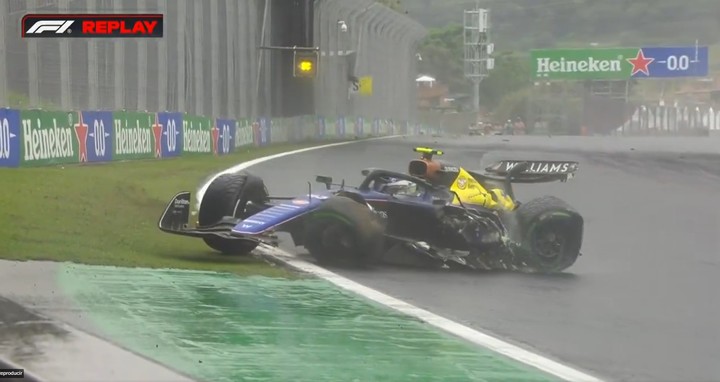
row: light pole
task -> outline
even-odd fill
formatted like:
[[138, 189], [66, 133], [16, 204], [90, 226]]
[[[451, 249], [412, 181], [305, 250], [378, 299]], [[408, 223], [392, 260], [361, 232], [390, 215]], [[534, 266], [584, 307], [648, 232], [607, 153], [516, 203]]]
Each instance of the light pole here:
[[480, 102], [480, 84], [482, 80], [488, 76], [489, 71], [494, 68], [494, 60], [491, 56], [493, 52], [494, 45], [490, 43], [489, 36], [490, 27], [489, 18], [489, 10], [479, 8], [479, 0], [476, 4], [475, 10], [464, 10], [463, 25], [464, 67], [465, 77], [473, 83], [473, 108], [476, 113], [479, 112]]

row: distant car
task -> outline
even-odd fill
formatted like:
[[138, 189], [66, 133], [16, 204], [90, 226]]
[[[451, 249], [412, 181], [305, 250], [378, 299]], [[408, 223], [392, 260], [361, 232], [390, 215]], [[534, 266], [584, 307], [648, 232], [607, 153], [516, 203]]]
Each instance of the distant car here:
[[470, 125], [468, 128], [468, 135], [472, 136], [475, 135], [485, 135], [485, 128], [479, 125]]
[[[316, 181], [325, 185], [325, 191], [315, 192], [308, 181], [308, 194], [293, 197], [270, 197], [261, 178], [247, 173], [232, 173], [219, 176], [209, 186], [199, 206], [197, 227], [188, 227], [191, 192], [184, 191], [174, 196], [160, 218], [159, 229], [168, 233], [202, 238], [212, 248], [226, 254], [248, 254], [261, 243], [278, 245], [276, 232], [289, 232], [296, 246], [304, 246], [319, 263], [363, 266], [375, 263], [395, 262], [404, 256], [406, 263], [440, 267], [458, 266], [481, 270], [503, 269], [533, 272], [559, 272], [571, 266], [580, 254], [583, 232], [583, 218], [569, 205], [554, 196], [537, 198], [521, 204], [514, 199], [511, 183], [532, 183], [569, 180], [577, 170], [578, 162], [522, 161], [500, 161], [482, 172], [475, 172], [433, 159], [433, 155], [442, 155], [441, 151], [423, 147], [414, 149], [423, 157], [410, 161], [408, 173], [371, 168], [363, 170], [364, 180], [356, 188], [334, 183], [330, 177], [318, 176]], [[492, 210], [478, 204], [476, 190], [482, 185], [486, 190], [495, 189], [502, 208]], [[439, 180], [431, 183], [426, 176], [433, 168]]]

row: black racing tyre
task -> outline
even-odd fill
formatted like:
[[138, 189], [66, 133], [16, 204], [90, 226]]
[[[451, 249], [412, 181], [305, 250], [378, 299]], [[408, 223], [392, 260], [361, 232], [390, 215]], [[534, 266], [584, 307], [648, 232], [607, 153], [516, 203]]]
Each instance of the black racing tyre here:
[[[211, 182], [204, 195], [198, 213], [198, 223], [201, 227], [217, 223], [225, 216], [241, 217], [248, 202], [262, 203], [268, 196], [267, 190], [261, 178], [249, 174], [237, 173], [221, 175]], [[227, 239], [214, 236], [202, 238], [209, 247], [224, 254], [237, 255], [244, 255], [248, 254], [257, 247], [258, 243], [250, 240]], [[236, 204], [240, 216], [234, 216]]]
[[356, 267], [365, 267], [370, 266], [377, 262], [382, 254], [384, 247], [384, 229], [378, 218], [366, 205], [346, 197], [336, 196], [329, 199], [308, 216], [305, 222], [305, 229], [304, 246], [309, 252], [320, 264]]
[[534, 271], [544, 273], [552, 273], [561, 272], [574, 264], [580, 254], [583, 237], [584, 218], [568, 204], [561, 199], [551, 196], [543, 196], [521, 204], [515, 212], [520, 247], [516, 251], [520, 261], [524, 263]]

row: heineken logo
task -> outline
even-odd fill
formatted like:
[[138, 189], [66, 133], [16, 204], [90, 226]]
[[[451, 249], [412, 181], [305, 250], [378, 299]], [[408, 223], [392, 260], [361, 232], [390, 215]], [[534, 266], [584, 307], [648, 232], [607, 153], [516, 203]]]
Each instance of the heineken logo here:
[[[549, 50], [535, 50], [531, 52], [531, 63], [534, 70], [533, 76], [537, 78], [556, 79], [615, 79], [620, 80], [639, 76], [652, 76], [652, 71], [658, 69], [649, 65], [658, 60], [646, 54], [645, 49], [641, 48], [602, 48], [600, 49], [571, 49]], [[680, 66], [679, 59], [668, 57], [667, 61], [669, 66]], [[648, 51], [653, 54], [658, 54], [653, 51]], [[679, 65], [673, 65], [676, 60]]]
[[153, 151], [153, 136], [151, 129], [140, 125], [140, 120], [135, 120], [135, 126], [127, 126], [127, 119], [125, 127], [122, 120], [117, 119], [114, 121], [115, 133], [115, 151], [116, 155], [131, 154], [151, 154]]
[[213, 141], [211, 137], [211, 132], [209, 128], [209, 122], [206, 128], [201, 121], [183, 121], [185, 134], [184, 135], [184, 151], [194, 153], [211, 153], [213, 148]]
[[58, 159], [74, 157], [75, 153], [73, 147], [74, 133], [72, 129], [68, 127], [58, 126], [58, 122], [56, 118], [52, 118], [52, 125], [43, 125], [42, 121], [39, 117], [34, 124], [32, 119], [22, 119], [24, 152], [24, 161], [31, 161], [49, 159]]
[[580, 72], [622, 72], [622, 55], [615, 60], [603, 59], [598, 59], [591, 56], [583, 60], [570, 60], [562, 57], [558, 60], [554, 60], [548, 57], [541, 58], [537, 58], [537, 71], [538, 75], [546, 75], [551, 72], [555, 73]]
[[254, 140], [253, 129], [252, 131], [252, 126], [248, 125], [245, 125], [236, 127], [235, 142], [235, 147], [240, 147], [253, 144]]

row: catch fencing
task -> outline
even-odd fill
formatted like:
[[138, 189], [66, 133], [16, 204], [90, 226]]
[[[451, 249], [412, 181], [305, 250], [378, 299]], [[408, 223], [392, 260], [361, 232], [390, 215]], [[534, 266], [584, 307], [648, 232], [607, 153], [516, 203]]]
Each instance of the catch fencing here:
[[[0, 107], [70, 111], [101, 110], [116, 112], [124, 110], [154, 113], [170, 111], [217, 120], [221, 119], [294, 125], [273, 115], [261, 115], [261, 86], [268, 86], [260, 77], [270, 75], [260, 67], [265, 64], [259, 57], [259, 48], [270, 32], [262, 30], [267, 2], [259, 0], [1, 0], [0, 5]], [[347, 122], [359, 133], [373, 129], [375, 125], [401, 126], [403, 131], [420, 131], [415, 122], [415, 48], [426, 31], [416, 22], [371, 0], [315, 0], [313, 38], [321, 53], [318, 76], [315, 80], [315, 113], [293, 119], [308, 122], [321, 130], [326, 123], [344, 131]], [[165, 36], [158, 39], [21, 39], [20, 19], [27, 13], [161, 13], [165, 15]], [[372, 95], [353, 91], [354, 78], [372, 78]], [[305, 134], [290, 131], [289, 135]]]
[[[0, 50], [5, 72], [6, 84], [0, 83], [0, 106], [70, 110], [105, 110], [178, 111], [192, 114], [242, 118], [254, 117], [254, 79], [258, 72], [256, 56], [259, 37], [257, 1], [129, 0], [2, 0], [0, 4]], [[20, 19], [28, 13], [163, 13], [166, 21], [164, 37], [157, 39], [22, 39], [20, 33]]]
[[707, 135], [711, 133], [720, 133], [720, 110], [709, 106], [678, 106], [642, 105], [637, 107], [626, 122], [615, 130], [616, 134], [627, 135]]
[[[560, 82], [536, 83], [530, 92], [526, 113], [528, 124], [534, 134], [556, 133], [554, 134], [613, 135], [707, 135], [720, 132], [720, 109], [711, 105], [687, 105], [679, 104], [673, 105], [645, 104], [629, 99], [625, 81], [595, 81], [594, 83]], [[606, 87], [600, 92], [590, 86], [598, 87], [602, 85]]]
[[[317, 114], [327, 116], [373, 116], [396, 121], [417, 120], [416, 71], [416, 48], [426, 34], [426, 30], [416, 22], [371, 0], [318, 0], [315, 5], [314, 26], [315, 44], [321, 48], [319, 65], [320, 71], [315, 94]], [[362, 89], [353, 90], [352, 77], [359, 79], [368, 78], [372, 79], [372, 94], [363, 94]]]

